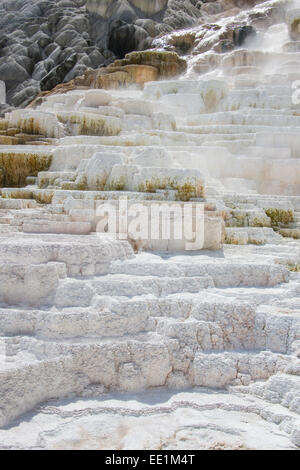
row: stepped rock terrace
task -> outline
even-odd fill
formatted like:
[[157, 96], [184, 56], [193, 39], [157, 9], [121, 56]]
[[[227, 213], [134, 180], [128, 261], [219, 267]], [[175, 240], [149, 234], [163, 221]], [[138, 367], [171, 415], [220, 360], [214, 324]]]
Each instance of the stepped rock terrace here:
[[[41, 95], [31, 106], [8, 113], [0, 122], [0, 427], [0, 448], [65, 449], [267, 449], [296, 449], [300, 447], [300, 149], [300, 108], [293, 96], [299, 75], [300, 51], [296, 24], [300, 14], [289, 1], [276, 1], [259, 4], [255, 11], [270, 18], [248, 41], [232, 51], [211, 50], [229, 20], [240, 21], [242, 17], [215, 18], [217, 25], [207, 51], [194, 30], [195, 40], [184, 60], [173, 51], [136, 53], [113, 65], [107, 73], [93, 72]], [[199, 215], [191, 215], [193, 230], [204, 230], [203, 243], [187, 250], [185, 233], [179, 239], [142, 237], [140, 223], [132, 230], [124, 223], [111, 232], [101, 221], [101, 211], [110, 205], [121, 218], [120, 201], [126, 200], [129, 210], [144, 211], [155, 205], [172, 222], [177, 220], [171, 209], [202, 206], [200, 226]], [[162, 46], [181, 43], [179, 32], [159, 38]], [[273, 15], [274, 8], [282, 8], [285, 16]], [[241, 13], [250, 24], [252, 10]], [[208, 28], [198, 28], [204, 39]]]

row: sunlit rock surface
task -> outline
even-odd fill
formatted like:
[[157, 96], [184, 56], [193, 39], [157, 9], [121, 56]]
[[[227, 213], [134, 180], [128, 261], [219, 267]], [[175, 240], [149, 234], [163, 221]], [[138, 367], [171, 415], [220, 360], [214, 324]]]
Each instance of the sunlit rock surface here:
[[[300, 112], [296, 82], [300, 79], [298, 39], [291, 34], [294, 2], [271, 0], [241, 13], [233, 9], [228, 17], [215, 12], [204, 25], [157, 39], [162, 69], [173, 59], [183, 46], [187, 68], [167, 79], [157, 71], [158, 80], [141, 82], [137, 79], [100, 88], [94, 83], [72, 83], [40, 97], [30, 108], [7, 113], [0, 123], [0, 401], [0, 448], [75, 449], [296, 449], [300, 447], [300, 315], [300, 155], [299, 146]], [[178, 208], [202, 206], [202, 215], [190, 217], [197, 234], [204, 227], [204, 236], [192, 248], [185, 233], [178, 239], [158, 239], [142, 232], [140, 238], [126, 225], [118, 226], [112, 235], [100, 221], [107, 203], [120, 215], [119, 199], [127, 197], [129, 209], [147, 210], [151, 205], [165, 212], [175, 203]], [[119, 63], [120, 74], [127, 65], [157, 68], [155, 53], [148, 51], [136, 64]], [[255, 33], [241, 27], [255, 27]], [[144, 64], [145, 56], [153, 62]]]
[[[129, 0], [129, 3], [138, 8], [142, 12], [146, 15], [152, 16], [159, 12], [167, 6], [168, 0]], [[87, 0], [87, 6], [88, 10], [98, 14], [103, 17], [107, 17], [112, 13], [113, 9], [118, 2], [115, 0]]]

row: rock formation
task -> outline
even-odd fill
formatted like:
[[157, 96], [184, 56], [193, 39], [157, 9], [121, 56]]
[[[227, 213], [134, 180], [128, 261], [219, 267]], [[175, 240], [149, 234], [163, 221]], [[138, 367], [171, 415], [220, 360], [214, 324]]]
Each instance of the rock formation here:
[[122, 8], [123, 11], [134, 11], [131, 7], [135, 7], [140, 10], [140, 12], [147, 16], [153, 16], [158, 13], [162, 11], [168, 4], [168, 0], [129, 0], [125, 2], [117, 0], [87, 0], [87, 7], [89, 11], [96, 13], [100, 16], [104, 18], [109, 18], [114, 15], [114, 11]]
[[[0, 28], [2, 35], [0, 39], [0, 80], [5, 81], [7, 92], [7, 106], [0, 108], [0, 114], [14, 107], [25, 107], [42, 91], [49, 90], [62, 83], [70, 81], [87, 70], [109, 65], [117, 58], [122, 59], [127, 53], [152, 48], [155, 38], [182, 28], [191, 27], [200, 23], [210, 25], [214, 17], [238, 11], [245, 6], [251, 6], [258, 2], [241, 0], [203, 2], [194, 0], [75, 0], [62, 1], [0, 0]], [[243, 25], [241, 31], [232, 29], [233, 38], [232, 47], [240, 46], [247, 36], [254, 32], [249, 25]], [[179, 52], [185, 54], [187, 46], [183, 45]], [[224, 41], [221, 47], [226, 49], [230, 46]]]
[[[7, 111], [0, 122], [0, 449], [293, 449], [300, 448], [300, 195], [300, 127], [299, 70], [300, 52], [295, 3], [289, 0], [192, 2], [189, 28], [174, 32], [175, 18], [188, 16], [186, 2], [100, 2], [90, 2], [92, 25], [107, 25], [113, 8], [125, 24], [124, 14], [141, 15], [146, 5], [163, 10], [129, 24], [150, 29], [150, 21], [167, 28], [163, 35], [154, 38], [150, 50], [133, 52], [119, 59], [110, 57], [106, 67], [90, 68], [75, 76], [71, 51], [66, 52], [64, 65], [73, 66], [61, 82], [50, 90], [44, 89], [28, 107]], [[40, 39], [39, 51], [47, 49], [45, 27], [27, 22], [26, 27]], [[20, 18], [32, 18], [34, 10], [45, 8], [50, 2], [35, 3], [20, 11]], [[28, 72], [19, 78], [20, 94], [34, 83]], [[2, 70], [20, 66], [16, 53]], [[67, 27], [68, 34], [58, 40], [69, 45], [74, 29]], [[53, 87], [54, 67], [62, 65], [54, 63], [46, 72]], [[57, 2], [57, 8], [72, 9], [75, 2]], [[5, 12], [14, 11], [18, 2], [3, 3]], [[88, 17], [83, 2], [76, 2], [84, 18]], [[195, 25], [196, 10], [207, 14]], [[53, 23], [60, 10], [53, 9]], [[11, 79], [5, 80], [10, 95]]]
[[168, 9], [166, 0], [142, 1], [112, 0], [114, 1], [79, 0], [59, 1], [54, 0], [40, 1], [18, 0], [8, 1], [0, 0], [0, 28], [2, 35], [0, 39], [0, 79], [6, 83], [8, 104], [16, 107], [25, 106], [41, 91], [48, 90], [81, 74], [88, 69], [110, 64], [116, 58], [122, 58], [128, 52], [145, 49], [151, 46], [152, 38], [167, 30], [193, 24], [200, 15], [200, 11], [193, 6], [189, 0], [183, 1], [187, 6], [179, 23], [177, 19], [178, 2], [170, 2]]

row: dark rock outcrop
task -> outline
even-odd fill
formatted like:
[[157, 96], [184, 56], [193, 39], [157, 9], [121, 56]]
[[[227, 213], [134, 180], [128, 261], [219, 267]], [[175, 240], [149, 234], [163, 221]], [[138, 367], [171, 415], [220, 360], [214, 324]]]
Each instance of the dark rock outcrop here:
[[110, 28], [109, 36], [108, 47], [116, 56], [122, 58], [128, 53], [132, 51], [139, 50], [143, 50], [151, 45], [151, 41], [147, 32], [141, 27], [134, 24], [128, 24], [124, 22], [119, 20], [120, 21], [113, 22]]
[[77, 60], [77, 56], [75, 53], [70, 56], [63, 62], [57, 66], [52, 69], [46, 76], [44, 76], [40, 82], [40, 86], [42, 91], [48, 90], [63, 82], [66, 76], [72, 69], [76, 64]]

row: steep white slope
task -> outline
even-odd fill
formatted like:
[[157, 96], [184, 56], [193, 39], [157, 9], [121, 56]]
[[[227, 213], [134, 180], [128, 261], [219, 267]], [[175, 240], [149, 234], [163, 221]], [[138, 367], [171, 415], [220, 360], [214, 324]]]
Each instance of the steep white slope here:
[[[80, 90], [49, 96], [35, 109], [19, 110], [7, 115], [1, 125], [7, 129], [19, 128], [26, 136], [39, 135], [37, 142], [28, 140], [28, 145], [0, 145], [1, 176], [0, 221], [0, 401], [0, 448], [149, 448], [153, 449], [212, 448], [290, 449], [300, 447], [299, 397], [300, 349], [300, 163], [299, 144], [300, 110], [292, 95], [299, 75], [299, 56], [293, 13], [259, 30], [260, 47], [256, 41], [229, 53], [211, 52], [190, 54], [188, 74], [175, 80], [151, 82], [142, 89]], [[203, 241], [189, 250], [185, 233], [178, 240], [156, 239], [151, 232], [140, 237], [122, 223], [109, 235], [99, 223], [101, 210], [109, 203], [120, 217], [119, 198], [129, 199], [129, 209], [138, 203], [140, 210], [148, 210], [151, 205], [162, 210], [169, 220], [178, 220], [167, 211], [175, 204], [178, 208], [202, 206], [201, 216], [191, 216], [194, 230], [204, 229]], [[272, 2], [256, 8], [260, 11], [282, 4], [287, 11], [291, 2]]]

